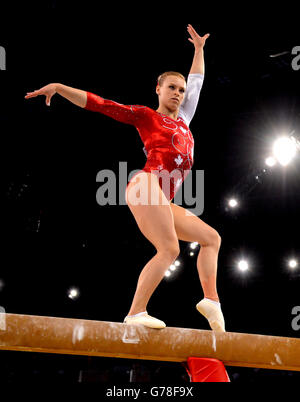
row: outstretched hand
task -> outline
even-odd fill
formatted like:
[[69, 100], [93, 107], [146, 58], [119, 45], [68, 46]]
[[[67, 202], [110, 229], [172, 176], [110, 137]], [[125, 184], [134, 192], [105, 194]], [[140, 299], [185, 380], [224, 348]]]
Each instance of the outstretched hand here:
[[189, 25], [188, 23], [187, 29], [191, 37], [187, 39], [194, 44], [195, 50], [197, 50], [203, 48], [205, 44], [206, 40], [210, 35], [209, 33], [208, 33], [201, 37], [195, 30], [190, 23]]
[[27, 94], [25, 97], [25, 99], [27, 99], [41, 95], [45, 95], [46, 97], [46, 102], [47, 106], [50, 106], [50, 102], [52, 97], [56, 92], [56, 85], [54, 84], [49, 84], [39, 89], [32, 92], [27, 92]]

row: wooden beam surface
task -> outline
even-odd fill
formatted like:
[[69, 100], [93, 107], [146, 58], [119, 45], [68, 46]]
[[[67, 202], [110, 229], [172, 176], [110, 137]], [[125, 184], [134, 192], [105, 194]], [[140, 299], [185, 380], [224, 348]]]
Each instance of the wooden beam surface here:
[[114, 322], [109, 322], [42, 316], [7, 314], [2, 313], [0, 317], [0, 350], [28, 351], [35, 352], [96, 356], [122, 358], [179, 362], [184, 362], [189, 357], [207, 357], [221, 360], [225, 365], [232, 366], [250, 367], [300, 371], [300, 339], [283, 337], [229, 332], [223, 333], [217, 333], [209, 330], [169, 327], [160, 330]]

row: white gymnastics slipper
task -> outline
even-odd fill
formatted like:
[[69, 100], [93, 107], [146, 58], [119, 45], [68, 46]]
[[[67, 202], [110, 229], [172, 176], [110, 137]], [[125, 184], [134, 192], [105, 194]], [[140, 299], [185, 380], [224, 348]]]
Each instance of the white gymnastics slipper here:
[[151, 316], [146, 312], [142, 312], [132, 316], [126, 316], [123, 322], [129, 325], [137, 325], [141, 324], [147, 327], [152, 328], [160, 329], [166, 327], [166, 324], [162, 321]]
[[225, 324], [223, 314], [221, 309], [220, 304], [208, 299], [204, 298], [196, 305], [197, 310], [205, 317], [206, 317], [212, 330], [216, 331], [217, 332], [225, 332]]

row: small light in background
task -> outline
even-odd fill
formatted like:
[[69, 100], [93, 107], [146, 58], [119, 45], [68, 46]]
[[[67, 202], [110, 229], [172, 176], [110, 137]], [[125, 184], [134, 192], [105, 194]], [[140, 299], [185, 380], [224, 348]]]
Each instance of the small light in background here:
[[271, 156], [267, 157], [265, 160], [265, 164], [270, 167], [272, 167], [277, 163], [275, 158]]
[[232, 208], [235, 208], [238, 204], [237, 200], [233, 198], [228, 201], [228, 205]]
[[171, 276], [172, 272], [174, 272], [180, 265], [181, 264], [180, 261], [176, 260], [173, 265], [172, 263], [169, 268], [165, 273], [166, 278], [167, 277]]
[[76, 288], [72, 288], [70, 289], [69, 289], [68, 293], [68, 297], [73, 300], [77, 299], [79, 296], [79, 290]]
[[294, 269], [298, 266], [298, 263], [296, 259], [290, 259], [288, 263], [289, 268]]
[[198, 245], [198, 242], [193, 242], [191, 243], [190, 244], [190, 248], [192, 249], [196, 249]]
[[247, 261], [245, 260], [240, 260], [238, 263], [238, 268], [240, 271], [244, 271], [243, 272], [248, 270], [249, 269], [249, 265]]
[[273, 152], [274, 156], [281, 165], [284, 166], [288, 165], [297, 153], [297, 148], [293, 140], [286, 136], [284, 136], [279, 138], [274, 142], [273, 147]]

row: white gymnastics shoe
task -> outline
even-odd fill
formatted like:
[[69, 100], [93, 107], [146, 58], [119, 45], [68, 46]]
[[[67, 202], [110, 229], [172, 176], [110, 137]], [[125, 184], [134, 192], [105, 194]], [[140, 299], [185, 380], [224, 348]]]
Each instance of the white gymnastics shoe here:
[[162, 321], [151, 316], [146, 312], [142, 312], [135, 315], [125, 317], [124, 322], [125, 323], [129, 325], [137, 325], [141, 324], [145, 326], [150, 328], [161, 329], [166, 327], [166, 324]]
[[216, 331], [217, 332], [225, 332], [225, 324], [223, 315], [220, 304], [209, 299], [203, 298], [196, 306], [197, 310], [207, 319], [212, 330]]

